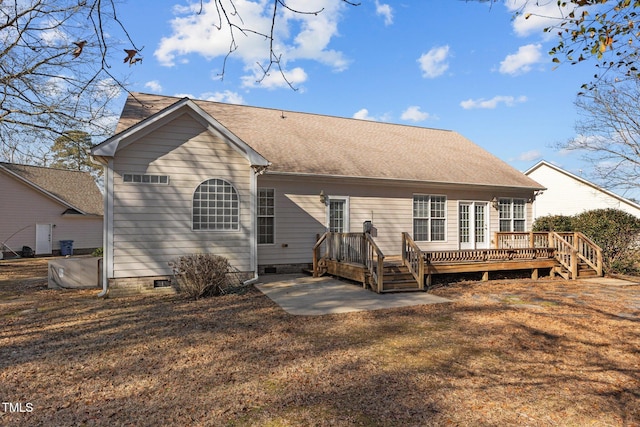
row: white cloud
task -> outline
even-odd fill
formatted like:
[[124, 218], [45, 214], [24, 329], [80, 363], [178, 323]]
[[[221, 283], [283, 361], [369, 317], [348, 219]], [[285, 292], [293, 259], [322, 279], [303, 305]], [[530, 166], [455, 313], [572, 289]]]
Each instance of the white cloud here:
[[257, 66], [253, 68], [252, 74], [248, 75], [242, 77], [242, 86], [246, 88], [259, 87], [269, 89], [288, 88], [290, 83], [294, 88], [299, 89], [301, 84], [305, 82], [308, 77], [304, 69], [297, 67], [288, 71], [284, 71], [285, 80], [279, 71], [274, 70], [265, 76], [261, 68]]
[[424, 112], [420, 111], [420, 106], [410, 106], [402, 113], [401, 118], [403, 120], [418, 122], [426, 120], [431, 117], [429, 113]]
[[376, 15], [384, 17], [385, 25], [391, 25], [393, 22], [393, 11], [390, 5], [381, 3], [377, 0], [375, 1], [376, 9]]
[[363, 120], [376, 121], [378, 120], [374, 117], [369, 115], [369, 111], [365, 108], [364, 108], [354, 113], [353, 118]]
[[541, 62], [542, 56], [541, 52], [542, 46], [541, 44], [528, 44], [519, 48], [517, 53], [508, 55], [500, 64], [499, 72], [503, 74], [509, 74], [513, 75], [518, 74], [525, 73], [531, 70], [531, 65], [537, 63]]
[[245, 101], [241, 95], [235, 92], [227, 90], [222, 92], [206, 93], [202, 94], [198, 99], [201, 99], [209, 101], [222, 102], [234, 104], [245, 104]]
[[557, 24], [573, 10], [581, 10], [574, 4], [569, 1], [561, 3], [556, 1], [534, 2], [527, 0], [505, 0], [505, 5], [511, 14], [518, 12], [519, 14], [513, 21], [513, 29], [517, 35], [523, 37], [536, 33], [549, 39], [554, 36], [555, 32], [543, 33], [543, 29]]
[[495, 96], [494, 98], [487, 100], [482, 98], [474, 100], [472, 99], [467, 100], [460, 103], [461, 107], [465, 109], [495, 109], [499, 104], [503, 104], [509, 107], [515, 106], [518, 103], [522, 103], [527, 101], [526, 96], [521, 96], [517, 98], [510, 96]]
[[541, 159], [542, 155], [541, 151], [535, 150], [529, 150], [531, 151], [524, 152], [519, 155], [517, 159], [521, 161], [532, 162]]
[[149, 89], [153, 92], [158, 94], [162, 92], [162, 87], [159, 81], [158, 80], [155, 80], [145, 83], [144, 87]]
[[233, 104], [245, 104], [245, 101], [241, 95], [235, 92], [229, 91], [220, 92], [204, 92], [199, 95], [195, 96], [189, 93], [177, 93], [172, 96], [179, 98], [187, 98], [194, 99], [217, 102], [223, 102]]
[[[330, 41], [338, 34], [338, 24], [341, 18], [341, 12], [346, 7], [343, 2], [332, 0], [291, 0], [286, 3], [291, 9], [310, 12], [321, 11], [317, 14], [295, 13], [288, 9], [280, 7], [275, 28], [274, 50], [277, 55], [282, 54], [282, 67], [288, 69], [287, 64], [300, 59], [314, 60], [329, 66], [336, 71], [346, 70], [350, 61], [340, 52], [328, 48]], [[199, 55], [207, 59], [221, 58], [228, 54], [232, 41], [230, 30], [223, 17], [222, 22], [214, 2], [205, 2], [199, 14], [200, 2], [194, 2], [190, 7], [174, 7], [174, 18], [171, 22], [172, 34], [162, 38], [154, 54], [162, 65], [173, 66], [192, 54]], [[236, 15], [229, 15], [236, 25], [253, 30], [245, 34], [235, 31], [235, 41], [237, 48], [229, 58], [241, 60], [249, 74], [243, 78], [245, 86], [251, 86], [272, 88], [286, 86], [286, 82], [275, 82], [283, 79], [276, 71], [259, 86], [248, 82], [255, 79], [254, 67], [256, 63], [267, 64], [270, 57], [269, 42], [264, 37], [253, 33], [269, 34], [271, 30], [273, 2], [265, 1], [235, 0]], [[292, 74], [292, 82], [304, 81], [307, 77], [306, 73], [299, 67], [287, 72]]]
[[388, 122], [392, 119], [391, 113], [385, 113], [381, 115], [376, 117], [377, 116], [370, 115], [368, 109], [364, 108], [354, 113], [352, 117], [355, 119], [358, 119], [371, 121]]
[[428, 52], [423, 54], [418, 60], [421, 69], [425, 78], [434, 78], [440, 76], [448, 69], [449, 65], [447, 62], [449, 55], [449, 46], [434, 47]]

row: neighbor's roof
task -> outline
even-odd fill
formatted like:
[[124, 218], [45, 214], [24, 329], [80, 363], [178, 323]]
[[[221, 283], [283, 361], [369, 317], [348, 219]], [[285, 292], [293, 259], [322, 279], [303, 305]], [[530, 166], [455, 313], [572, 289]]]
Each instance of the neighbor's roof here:
[[640, 204], [617, 194], [581, 177], [576, 175], [553, 164], [544, 160], [541, 160], [525, 172], [525, 175], [529, 176], [537, 170], [546, 167], [560, 174], [562, 174], [598, 191], [632, 207], [640, 210]]
[[[454, 183], [541, 189], [541, 185], [456, 132], [411, 126], [239, 105], [194, 100], [195, 104], [272, 164], [267, 172], [422, 181], [437, 183]], [[136, 93], [128, 97], [117, 128], [119, 133], [180, 101], [180, 98]]]
[[86, 215], [103, 215], [103, 196], [91, 175], [85, 172], [15, 164], [0, 162], [0, 171], [4, 171], [28, 185], [72, 209]]

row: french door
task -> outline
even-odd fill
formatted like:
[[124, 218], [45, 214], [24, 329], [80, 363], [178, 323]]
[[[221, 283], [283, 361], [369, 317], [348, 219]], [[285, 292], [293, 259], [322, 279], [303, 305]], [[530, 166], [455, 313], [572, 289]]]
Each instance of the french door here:
[[479, 249], [488, 248], [489, 245], [487, 207], [487, 202], [459, 202], [459, 243], [460, 249]]

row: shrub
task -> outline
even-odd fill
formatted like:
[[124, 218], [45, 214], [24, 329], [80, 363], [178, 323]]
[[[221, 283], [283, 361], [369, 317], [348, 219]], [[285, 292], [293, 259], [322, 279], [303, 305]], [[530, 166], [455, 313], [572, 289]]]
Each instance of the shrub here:
[[573, 220], [571, 216], [561, 215], [547, 215], [549, 216], [540, 217], [536, 219], [532, 227], [532, 231], [545, 231], [566, 232], [573, 231]]
[[177, 260], [169, 263], [173, 270], [180, 291], [185, 293], [192, 298], [196, 300], [202, 297], [212, 296], [216, 296], [227, 293], [227, 290], [233, 286], [233, 278], [229, 275], [231, 266], [227, 258], [221, 256], [210, 254], [193, 254], [179, 257]]
[[100, 248], [96, 248], [92, 253], [91, 255], [94, 257], [102, 257], [103, 255], [103, 249], [101, 246]]
[[606, 269], [618, 273], [633, 273], [637, 271], [638, 238], [640, 234], [640, 219], [626, 212], [616, 209], [599, 209], [584, 212], [573, 217], [574, 230], [582, 232], [602, 248], [603, 252], [603, 261]]

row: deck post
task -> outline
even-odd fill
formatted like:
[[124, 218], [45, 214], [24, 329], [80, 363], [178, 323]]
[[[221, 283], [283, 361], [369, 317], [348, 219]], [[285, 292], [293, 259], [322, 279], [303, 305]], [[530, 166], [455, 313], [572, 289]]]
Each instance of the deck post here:
[[601, 250], [598, 250], [597, 253], [596, 258], [597, 256], [597, 273], [599, 277], [603, 277], [603, 255]]
[[425, 289], [425, 262], [424, 258], [420, 252], [420, 258], [419, 263], [418, 274], [419, 278], [418, 283], [418, 289], [422, 291], [423, 290]]
[[539, 277], [539, 270], [537, 268], [533, 268], [535, 269], [532, 269], [531, 279], [533, 280], [537, 280]]
[[534, 246], [535, 248], [535, 240], [533, 231], [530, 231], [529, 234], [529, 247], [533, 248]]
[[489, 279], [489, 273], [488, 271], [484, 271], [482, 277], [482, 281], [488, 281]]
[[578, 260], [577, 251], [576, 249], [572, 247], [571, 252], [571, 275], [573, 276], [570, 278], [574, 280], [578, 278]]

